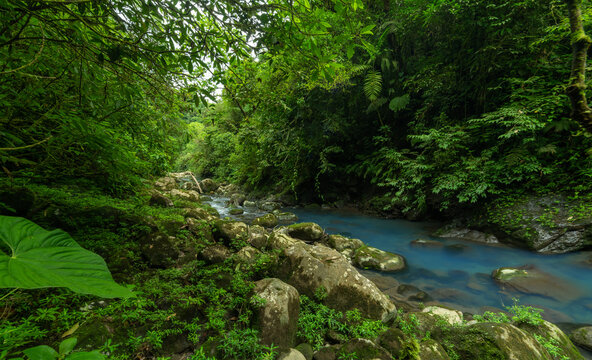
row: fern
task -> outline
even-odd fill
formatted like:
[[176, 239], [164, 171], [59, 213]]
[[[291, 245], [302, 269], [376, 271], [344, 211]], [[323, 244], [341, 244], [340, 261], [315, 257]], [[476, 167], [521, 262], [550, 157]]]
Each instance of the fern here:
[[369, 71], [366, 75], [364, 82], [364, 92], [367, 98], [371, 101], [375, 101], [378, 97], [382, 90], [382, 76], [379, 72], [375, 71]]

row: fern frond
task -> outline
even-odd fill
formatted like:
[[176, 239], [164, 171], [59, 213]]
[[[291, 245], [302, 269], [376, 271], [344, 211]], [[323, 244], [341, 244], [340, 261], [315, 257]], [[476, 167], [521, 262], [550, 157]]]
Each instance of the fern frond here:
[[382, 77], [380, 73], [376, 71], [369, 71], [366, 76], [364, 82], [364, 92], [367, 98], [372, 101], [375, 101], [378, 97], [382, 90]]

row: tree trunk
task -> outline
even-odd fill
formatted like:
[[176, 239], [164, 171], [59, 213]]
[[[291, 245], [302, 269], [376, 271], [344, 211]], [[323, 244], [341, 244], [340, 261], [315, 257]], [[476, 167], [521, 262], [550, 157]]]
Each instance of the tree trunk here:
[[588, 105], [585, 93], [586, 86], [585, 83], [587, 57], [587, 53], [592, 41], [585, 33], [583, 25], [581, 10], [582, 0], [565, 0], [568, 8], [571, 31], [572, 58], [572, 65], [570, 81], [566, 91], [572, 103], [572, 118], [576, 121], [589, 132], [592, 133], [592, 110]]

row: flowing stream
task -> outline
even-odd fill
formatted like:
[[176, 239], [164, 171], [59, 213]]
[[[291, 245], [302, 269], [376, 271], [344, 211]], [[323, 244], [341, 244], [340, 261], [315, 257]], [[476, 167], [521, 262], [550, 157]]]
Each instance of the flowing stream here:
[[[384, 219], [364, 215], [354, 211], [334, 210], [312, 210], [296, 208], [287, 210], [297, 214], [300, 222], [314, 222], [320, 224], [329, 234], [339, 234], [360, 239], [370, 246], [402, 255], [406, 258], [408, 266], [407, 270], [393, 274], [381, 274], [394, 277], [400, 283], [413, 285], [428, 293], [433, 300], [450, 305], [470, 313], [479, 314], [492, 308], [502, 309], [508, 305], [512, 305], [512, 298], [519, 298], [521, 305], [530, 305], [544, 309], [543, 318], [556, 323], [569, 323], [592, 324], [592, 265], [585, 262], [592, 252], [584, 252], [560, 255], [542, 255], [515, 248], [503, 246], [490, 246], [461, 240], [437, 238], [429, 235], [441, 224]], [[580, 293], [558, 293], [551, 296], [542, 296], [503, 290], [492, 280], [491, 274], [494, 269], [501, 267], [515, 267], [524, 265], [534, 265], [539, 269], [554, 276], [563, 285], [569, 284]], [[228, 216], [228, 210], [224, 205], [226, 198], [215, 198], [209, 203], [220, 212], [222, 217]], [[441, 242], [441, 246], [433, 247], [415, 246], [410, 243], [417, 238], [435, 240]], [[245, 214], [233, 217], [246, 222], [263, 212], [245, 208]]]

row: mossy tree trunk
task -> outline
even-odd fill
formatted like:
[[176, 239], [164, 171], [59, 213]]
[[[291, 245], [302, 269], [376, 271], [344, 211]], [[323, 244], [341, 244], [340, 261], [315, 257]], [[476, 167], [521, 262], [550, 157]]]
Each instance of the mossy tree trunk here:
[[585, 93], [586, 86], [585, 83], [587, 57], [587, 53], [592, 41], [585, 33], [583, 25], [581, 10], [582, 0], [565, 0], [568, 8], [571, 31], [571, 42], [573, 55], [570, 82], [567, 88], [567, 92], [572, 104], [572, 118], [584, 127], [588, 132], [592, 133], [592, 110], [588, 105]]

